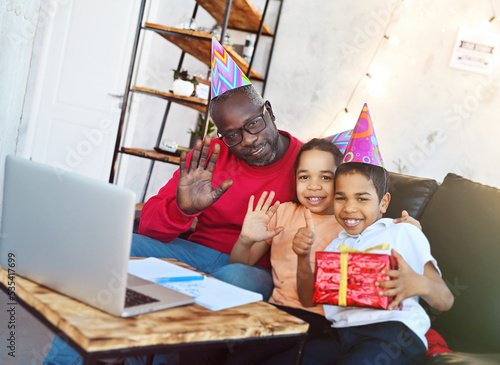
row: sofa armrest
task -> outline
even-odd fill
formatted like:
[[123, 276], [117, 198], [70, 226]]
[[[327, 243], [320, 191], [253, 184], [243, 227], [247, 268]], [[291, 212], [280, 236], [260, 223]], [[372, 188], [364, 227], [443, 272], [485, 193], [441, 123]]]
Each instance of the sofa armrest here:
[[436, 259], [444, 280], [455, 297], [454, 305], [449, 311], [441, 313], [431, 312], [432, 327], [442, 335], [451, 350], [456, 351], [479, 353], [498, 353], [500, 334], [500, 287], [497, 282], [500, 275], [500, 226], [499, 222], [500, 212], [500, 189], [475, 182], [457, 175], [450, 173], [445, 178], [420, 219], [424, 232], [430, 243], [432, 256]]

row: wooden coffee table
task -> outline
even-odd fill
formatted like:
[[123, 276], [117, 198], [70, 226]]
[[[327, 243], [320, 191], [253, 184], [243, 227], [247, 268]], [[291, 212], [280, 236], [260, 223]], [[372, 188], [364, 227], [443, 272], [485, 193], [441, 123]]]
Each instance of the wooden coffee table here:
[[[82, 355], [85, 364], [92, 364], [98, 359], [132, 356], [149, 355], [176, 350], [184, 350], [239, 345], [247, 342], [270, 341], [296, 341], [298, 350], [297, 362], [300, 358], [300, 350], [309, 325], [302, 320], [292, 316], [263, 301], [218, 311], [212, 311], [196, 304], [192, 304], [126, 318], [116, 317], [101, 311], [16, 275], [15, 280], [15, 300], [13, 307], [21, 305], [67, 342]], [[0, 268], [0, 280], [2, 289], [8, 293], [9, 281], [7, 272], [4, 268]], [[176, 260], [167, 259], [166, 261], [190, 268]], [[151, 362], [153, 356], [148, 356]]]

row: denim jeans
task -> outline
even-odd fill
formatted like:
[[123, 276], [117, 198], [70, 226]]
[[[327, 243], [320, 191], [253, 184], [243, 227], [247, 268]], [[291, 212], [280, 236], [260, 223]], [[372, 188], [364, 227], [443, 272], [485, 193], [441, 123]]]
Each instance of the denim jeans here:
[[[43, 365], [81, 365], [83, 361], [79, 354], [60, 337], [56, 335], [54, 338], [52, 346], [47, 356], [44, 360]], [[156, 355], [154, 358], [153, 365], [168, 365], [173, 364], [177, 365], [179, 362], [179, 353], [172, 353], [165, 355]], [[126, 365], [141, 365], [146, 363], [146, 356], [140, 357], [130, 357], [124, 360]]]
[[[80, 365], [84, 362], [79, 354], [60, 337], [56, 335], [54, 338], [52, 346], [47, 356], [44, 360], [43, 365]], [[177, 365], [179, 362], [179, 353], [172, 353], [165, 355], [156, 355], [154, 358], [153, 365], [168, 365], [173, 364]], [[141, 365], [146, 363], [146, 356], [140, 357], [130, 357], [124, 360], [126, 365]]]
[[60, 365], [64, 364], [69, 365], [78, 365], [82, 364], [82, 359], [78, 353], [71, 347], [60, 337], [56, 335], [54, 338], [52, 346], [49, 352], [44, 360], [43, 365]]
[[[174, 258], [210, 275], [221, 280], [242, 288], [262, 294], [265, 301], [269, 298], [273, 289], [273, 283], [270, 270], [257, 266], [253, 267], [241, 264], [229, 264], [229, 255], [217, 251], [186, 240], [178, 239], [165, 243], [142, 235], [134, 234], [132, 240], [131, 257], [143, 257]], [[44, 361], [44, 365], [82, 365], [82, 359], [76, 351], [58, 336], [55, 336], [51, 350]], [[168, 355], [158, 355], [154, 357], [154, 365], [173, 364], [178, 364], [178, 354], [170, 354]], [[145, 364], [145, 357], [125, 359], [127, 365]]]
[[269, 299], [273, 289], [273, 283], [270, 270], [257, 266], [250, 266], [242, 264], [229, 264], [229, 255], [220, 252], [192, 242], [177, 238], [168, 243], [161, 242], [146, 236], [134, 234], [132, 242], [131, 257], [145, 257], [174, 258], [214, 277], [220, 280], [251, 291], [257, 292], [262, 294], [265, 301]]

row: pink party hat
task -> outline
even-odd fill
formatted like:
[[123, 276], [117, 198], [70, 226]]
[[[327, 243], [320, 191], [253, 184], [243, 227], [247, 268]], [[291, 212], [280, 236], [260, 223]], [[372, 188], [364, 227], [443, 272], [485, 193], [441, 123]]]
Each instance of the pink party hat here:
[[379, 147], [368, 108], [367, 104], [365, 103], [359, 117], [355, 127], [354, 128], [350, 140], [346, 148], [342, 163], [353, 162], [360, 162], [370, 164], [377, 166], [384, 167], [384, 164], [380, 152]]
[[216, 37], [212, 37], [211, 60], [212, 77], [211, 82], [211, 97], [212, 99], [220, 95], [229, 90], [247, 85], [251, 85], [251, 83], [245, 74], [240, 69], [228, 54], [221, 44], [217, 41]]

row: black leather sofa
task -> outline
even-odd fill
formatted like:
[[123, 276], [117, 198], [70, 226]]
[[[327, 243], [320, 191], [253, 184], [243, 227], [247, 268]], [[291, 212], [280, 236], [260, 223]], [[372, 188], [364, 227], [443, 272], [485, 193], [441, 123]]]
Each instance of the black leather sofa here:
[[422, 228], [431, 245], [431, 250], [438, 263], [445, 281], [450, 288], [455, 297], [454, 305], [448, 312], [439, 313], [427, 308], [432, 321], [431, 327], [441, 335], [453, 352], [439, 354], [429, 359], [428, 364], [500, 364], [500, 189], [478, 183], [452, 173], [448, 174], [440, 185], [433, 179], [418, 178], [395, 173], [391, 173], [390, 191], [392, 196], [389, 208], [385, 216], [395, 218], [405, 209], [422, 224]]
[[[427, 365], [452, 364], [460, 365], [467, 364], [500, 364], [500, 189], [481, 184], [451, 173], [447, 175], [441, 184], [432, 179], [420, 178], [390, 172], [390, 184], [391, 202], [385, 217], [398, 218], [404, 208], [410, 215], [420, 221], [423, 230], [430, 242], [433, 255], [437, 260], [445, 280], [455, 297], [454, 305], [448, 312], [438, 313], [428, 308], [428, 312], [432, 320], [432, 326], [445, 340], [452, 353], [441, 353], [429, 359]], [[137, 211], [135, 231], [136, 233], [141, 211]]]

